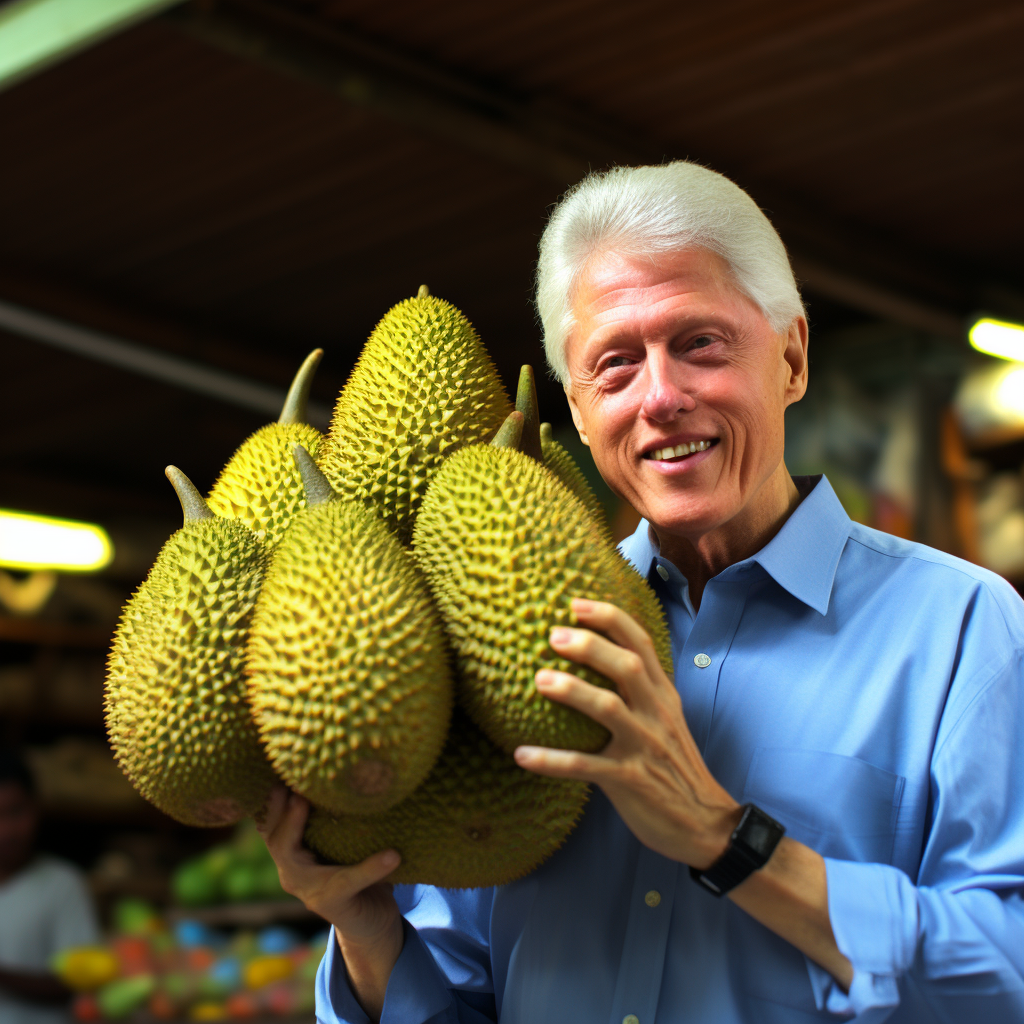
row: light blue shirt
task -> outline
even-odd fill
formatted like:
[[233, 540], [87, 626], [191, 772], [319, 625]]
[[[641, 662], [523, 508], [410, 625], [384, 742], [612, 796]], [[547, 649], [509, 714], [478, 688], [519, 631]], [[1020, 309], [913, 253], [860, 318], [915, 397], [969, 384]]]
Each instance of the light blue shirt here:
[[[653, 547], [645, 521], [621, 551], [654, 586], [669, 618], [679, 691], [689, 726], [711, 772], [741, 802], [753, 801], [784, 824], [790, 836], [820, 852], [826, 860], [830, 920], [839, 948], [855, 967], [848, 996], [822, 970], [726, 899], [716, 899], [691, 881], [687, 868], [640, 845], [599, 790], [567, 844], [538, 870], [514, 884], [494, 889], [447, 891], [424, 886], [395, 888], [406, 925], [405, 945], [389, 982], [383, 1016], [387, 1024], [496, 1021], [525, 1024], [673, 1024], [767, 1024], [850, 1019], [860, 1022], [1024, 1022], [1024, 604], [1006, 581], [965, 561], [852, 523], [822, 478], [765, 548], [709, 580], [695, 615], [683, 576]], [[317, 979], [317, 1017], [324, 1024], [367, 1021], [348, 988], [344, 964], [332, 940]]]

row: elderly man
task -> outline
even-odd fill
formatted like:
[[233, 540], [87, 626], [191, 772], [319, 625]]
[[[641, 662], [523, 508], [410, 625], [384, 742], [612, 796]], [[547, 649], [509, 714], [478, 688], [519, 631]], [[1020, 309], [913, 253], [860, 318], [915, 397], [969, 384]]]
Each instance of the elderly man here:
[[383, 885], [399, 857], [387, 850], [350, 869], [321, 866], [301, 847], [305, 802], [278, 791], [267, 812], [266, 834], [285, 886], [334, 924], [335, 936], [317, 979], [319, 1021], [656, 1024], [811, 1021], [1024, 1021], [1024, 686], [1024, 605], [1006, 582], [968, 563], [851, 523], [825, 479], [792, 479], [783, 462], [784, 410], [805, 393], [808, 329], [783, 244], [753, 201], [731, 182], [701, 167], [679, 161], [662, 167], [624, 168], [586, 179], [556, 208], [541, 244], [537, 291], [549, 361], [564, 384], [575, 424], [603, 476], [645, 519], [621, 550], [656, 589], [670, 622], [676, 679], [666, 678], [641, 627], [611, 605], [577, 600], [578, 628], [553, 630], [551, 644], [570, 659], [603, 671], [619, 693], [595, 689], [570, 674], [539, 672], [539, 690], [606, 724], [613, 738], [597, 756], [521, 746], [516, 761], [531, 772], [591, 780], [597, 788], [582, 822], [563, 849], [529, 877], [499, 889], [457, 892]]

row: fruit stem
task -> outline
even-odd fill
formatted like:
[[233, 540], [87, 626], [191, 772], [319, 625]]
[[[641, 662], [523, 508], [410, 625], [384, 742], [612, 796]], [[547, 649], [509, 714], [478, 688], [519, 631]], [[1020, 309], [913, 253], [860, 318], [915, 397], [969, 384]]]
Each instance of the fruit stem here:
[[422, 283], [419, 287], [416, 298], [421, 299], [431, 296], [427, 285]]
[[308, 355], [297, 372], [291, 384], [277, 423], [283, 424], [306, 423], [308, 400], [314, 375], [324, 351], [318, 347]]
[[493, 447], [508, 447], [518, 449], [522, 438], [524, 416], [518, 411], [513, 411], [508, 415], [490, 443]]
[[339, 498], [331, 487], [327, 479], [303, 446], [295, 445], [292, 450], [294, 459], [302, 480], [306, 497], [307, 506], [313, 506]]
[[203, 497], [188, 477], [176, 466], [170, 465], [165, 468], [165, 475], [170, 482], [176, 493], [181, 504], [185, 524], [205, 519], [214, 518], [214, 514]]
[[522, 438], [520, 449], [526, 454], [538, 461], [542, 461], [542, 454], [539, 429], [539, 408], [533, 368], [529, 365], [522, 365], [520, 374], [516, 399], [516, 410], [523, 415], [524, 421]]

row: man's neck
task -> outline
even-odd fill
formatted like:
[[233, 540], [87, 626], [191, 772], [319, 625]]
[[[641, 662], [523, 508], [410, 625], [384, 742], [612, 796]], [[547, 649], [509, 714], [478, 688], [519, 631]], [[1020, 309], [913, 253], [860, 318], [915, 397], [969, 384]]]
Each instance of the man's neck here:
[[767, 544], [777, 533], [802, 500], [802, 496], [784, 464], [780, 464], [779, 469], [765, 482], [755, 496], [739, 514], [717, 528], [699, 536], [684, 536], [651, 529], [662, 556], [674, 564], [687, 579], [690, 598], [695, 610], [699, 609], [703, 591], [708, 581], [729, 566], [753, 555]]

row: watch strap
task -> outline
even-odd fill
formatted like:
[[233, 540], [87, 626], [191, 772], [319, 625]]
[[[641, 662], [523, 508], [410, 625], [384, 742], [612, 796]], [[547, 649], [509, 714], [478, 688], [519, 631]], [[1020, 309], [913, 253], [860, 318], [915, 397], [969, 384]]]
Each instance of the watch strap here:
[[785, 833], [785, 829], [781, 824], [751, 803], [743, 806], [740, 822], [732, 833], [728, 847], [715, 863], [703, 870], [690, 867], [691, 878], [715, 896], [722, 896], [738, 885], [767, 862]]

